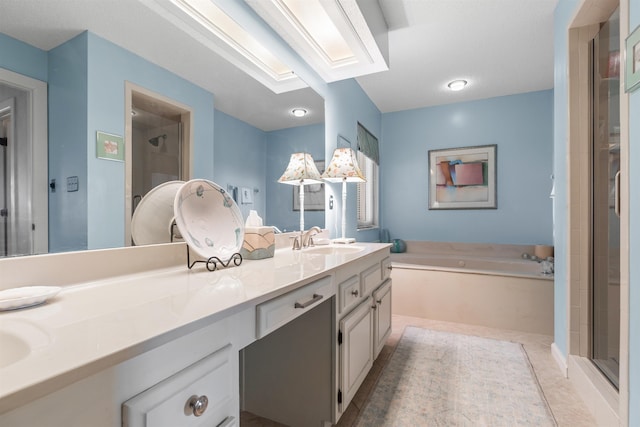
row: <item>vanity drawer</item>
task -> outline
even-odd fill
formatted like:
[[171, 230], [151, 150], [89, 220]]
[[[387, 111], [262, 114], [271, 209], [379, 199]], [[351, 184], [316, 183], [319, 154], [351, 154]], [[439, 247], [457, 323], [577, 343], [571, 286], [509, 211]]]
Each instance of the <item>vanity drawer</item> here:
[[332, 294], [332, 279], [328, 276], [291, 292], [258, 305], [256, 309], [257, 328], [256, 335], [258, 339], [263, 337], [292, 320], [308, 311], [320, 303], [326, 301]]
[[[218, 425], [233, 426], [237, 424], [234, 414], [235, 410], [233, 390], [235, 390], [233, 382], [236, 367], [231, 359], [232, 353], [230, 344], [223, 348], [166, 379], [138, 395], [123, 403], [123, 427], [158, 427]], [[197, 417], [195, 414], [199, 408], [202, 412]]]
[[379, 262], [365, 270], [361, 273], [361, 277], [363, 286], [363, 295], [370, 295], [373, 290], [382, 282], [381, 277], [381, 265]]
[[391, 274], [391, 259], [388, 257], [381, 261], [382, 275], [382, 281], [386, 280], [386, 279], [390, 278]]
[[338, 307], [339, 313], [346, 312], [360, 301], [362, 294], [360, 283], [360, 279], [358, 275], [355, 275], [344, 281], [338, 285], [338, 301], [339, 299]]

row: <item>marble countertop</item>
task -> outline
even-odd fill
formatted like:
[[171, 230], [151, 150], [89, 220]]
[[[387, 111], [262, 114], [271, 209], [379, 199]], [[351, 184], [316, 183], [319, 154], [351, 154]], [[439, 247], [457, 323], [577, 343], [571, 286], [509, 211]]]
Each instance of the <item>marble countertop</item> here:
[[30, 351], [25, 357], [0, 369], [0, 413], [19, 405], [15, 400], [17, 394], [23, 395], [31, 388], [58, 381], [65, 376], [82, 378], [135, 356], [198, 328], [290, 291], [329, 274], [340, 266], [386, 248], [389, 244], [357, 243], [351, 247], [363, 248], [360, 252], [326, 253], [319, 251], [278, 249], [273, 258], [243, 261], [242, 265], [210, 272], [201, 263], [190, 270], [184, 265], [65, 286], [59, 294], [44, 305], [16, 311], [0, 312], [0, 334], [17, 336], [29, 343]]

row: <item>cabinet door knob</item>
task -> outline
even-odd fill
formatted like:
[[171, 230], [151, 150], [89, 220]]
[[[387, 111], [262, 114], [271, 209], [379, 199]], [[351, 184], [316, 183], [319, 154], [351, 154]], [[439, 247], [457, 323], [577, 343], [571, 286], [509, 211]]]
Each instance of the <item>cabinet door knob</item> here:
[[207, 396], [203, 395], [199, 397], [195, 395], [189, 398], [187, 405], [191, 410], [194, 416], [199, 417], [204, 414], [208, 406], [208, 400]]
[[357, 297], [359, 295], [359, 291], [357, 289], [352, 291], [351, 292], [352, 295]]

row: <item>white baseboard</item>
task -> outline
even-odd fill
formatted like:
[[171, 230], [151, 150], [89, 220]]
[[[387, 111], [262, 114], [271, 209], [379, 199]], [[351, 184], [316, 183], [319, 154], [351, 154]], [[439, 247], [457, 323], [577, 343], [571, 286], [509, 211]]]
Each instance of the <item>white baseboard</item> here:
[[554, 342], [551, 346], [551, 352], [553, 357], [565, 378], [568, 378], [568, 369], [567, 360], [560, 350]]

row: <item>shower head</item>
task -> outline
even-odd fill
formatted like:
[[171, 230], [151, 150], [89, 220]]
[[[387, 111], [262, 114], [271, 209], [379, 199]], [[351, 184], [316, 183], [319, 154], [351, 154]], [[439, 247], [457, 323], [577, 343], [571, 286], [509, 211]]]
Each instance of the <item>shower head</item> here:
[[167, 135], [165, 134], [162, 135], [159, 135], [155, 137], [149, 139], [148, 141], [152, 146], [157, 147], [158, 147], [160, 142], [160, 138], [161, 138], [166, 141]]

